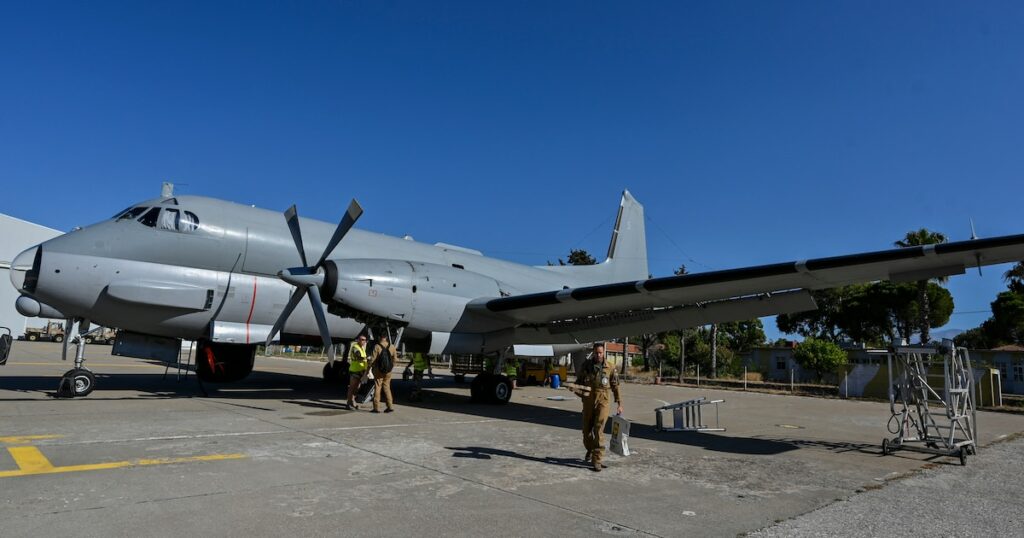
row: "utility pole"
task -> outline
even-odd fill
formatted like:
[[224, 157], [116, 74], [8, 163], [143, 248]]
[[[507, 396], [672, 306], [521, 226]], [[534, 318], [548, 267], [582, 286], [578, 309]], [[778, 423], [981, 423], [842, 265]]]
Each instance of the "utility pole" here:
[[685, 337], [681, 329], [680, 334], [680, 361], [679, 382], [682, 383], [684, 382], [685, 360]]
[[709, 375], [710, 379], [715, 379], [717, 376], [717, 343], [718, 331], [717, 324], [711, 324], [711, 371]]
[[629, 359], [628, 352], [628, 337], [623, 339], [623, 356], [622, 363], [620, 369], [620, 375], [625, 375], [627, 371], [626, 366]]

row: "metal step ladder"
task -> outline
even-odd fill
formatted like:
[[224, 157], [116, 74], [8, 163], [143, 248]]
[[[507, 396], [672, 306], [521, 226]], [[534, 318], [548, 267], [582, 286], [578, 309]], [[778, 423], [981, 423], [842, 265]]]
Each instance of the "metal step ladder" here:
[[[908, 450], [954, 457], [958, 457], [962, 465], [966, 463], [966, 456], [976, 453], [977, 426], [976, 421], [974, 376], [966, 348], [958, 348], [948, 339], [936, 347], [899, 346], [893, 349], [888, 355], [891, 418], [888, 425], [890, 432], [896, 437], [884, 439], [882, 445], [883, 454], [889, 454], [897, 450]], [[935, 372], [941, 367], [942, 373]]]
[[[693, 432], [726, 431], [720, 425], [718, 404], [725, 400], [707, 400], [704, 396], [694, 399], [661, 407], [655, 409], [656, 417], [656, 431], [677, 432], [689, 431]], [[710, 405], [714, 405], [715, 423], [713, 427], [703, 424], [703, 408]], [[664, 414], [671, 412], [674, 425], [670, 428], [666, 428], [664, 424]]]

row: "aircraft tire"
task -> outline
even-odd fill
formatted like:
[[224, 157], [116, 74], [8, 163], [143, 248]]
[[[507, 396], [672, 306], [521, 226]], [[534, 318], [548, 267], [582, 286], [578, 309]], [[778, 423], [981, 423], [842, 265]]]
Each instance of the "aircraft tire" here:
[[512, 393], [512, 384], [510, 379], [504, 375], [491, 376], [493, 377], [488, 384], [487, 396], [490, 403], [501, 405], [507, 404], [510, 401]]
[[72, 391], [71, 397], [85, 397], [95, 389], [96, 381], [94, 374], [90, 371], [83, 368], [70, 370], [62, 376], [61, 385], [64, 385], [66, 380]]
[[471, 401], [477, 403], [485, 401], [485, 397], [489, 384], [489, 380], [492, 376], [490, 374], [482, 373], [475, 376], [471, 382], [470, 389]]
[[336, 373], [336, 369], [334, 363], [329, 362], [324, 365], [322, 372], [322, 378], [325, 383], [332, 385], [336, 383], [337, 379]]
[[337, 362], [333, 363], [333, 364], [329, 362], [324, 365], [322, 372], [322, 377], [325, 383], [332, 385], [339, 385], [348, 386], [349, 374], [341, 367], [341, 363]]

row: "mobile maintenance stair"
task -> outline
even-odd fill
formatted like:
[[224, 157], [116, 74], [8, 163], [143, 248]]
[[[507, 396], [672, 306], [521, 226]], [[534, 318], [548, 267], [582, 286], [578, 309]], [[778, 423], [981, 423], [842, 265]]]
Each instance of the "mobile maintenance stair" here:
[[[707, 400], [704, 396], [678, 403], [664, 406], [655, 409], [656, 417], [656, 431], [677, 432], [696, 432], [725, 431], [725, 428], [720, 427], [718, 405], [725, 400]], [[713, 405], [715, 414], [715, 423], [714, 428], [703, 423], [703, 407]], [[673, 419], [673, 427], [667, 429], [664, 424], [664, 414], [671, 412]]]
[[891, 349], [888, 355], [890, 409], [892, 414], [887, 429], [896, 436], [882, 441], [882, 453], [887, 456], [897, 450], [908, 450], [959, 458], [961, 465], [966, 465], [966, 456], [976, 454], [977, 439], [974, 378], [967, 349], [956, 347], [951, 340], [945, 340], [937, 347], [902, 346]]

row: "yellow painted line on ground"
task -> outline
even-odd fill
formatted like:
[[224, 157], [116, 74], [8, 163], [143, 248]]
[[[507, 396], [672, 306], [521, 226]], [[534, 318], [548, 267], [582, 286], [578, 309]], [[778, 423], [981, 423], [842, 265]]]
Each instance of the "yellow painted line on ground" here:
[[201, 462], [231, 460], [247, 458], [244, 454], [217, 454], [200, 456], [169, 458], [155, 458], [92, 464], [65, 466], [54, 466], [36, 447], [25, 446], [23, 447], [11, 447], [7, 449], [20, 469], [13, 471], [0, 471], [0, 478], [74, 472], [105, 470], [134, 467], [196, 462]]
[[11, 472], [20, 472], [28, 474], [39, 474], [51, 471], [55, 468], [48, 459], [34, 446], [22, 446], [18, 447], [9, 447], [8, 451], [21, 471], [8, 471]]
[[24, 444], [32, 441], [43, 440], [58, 439], [63, 437], [63, 435], [28, 435], [24, 436], [16, 436], [0, 437], [0, 444]]

